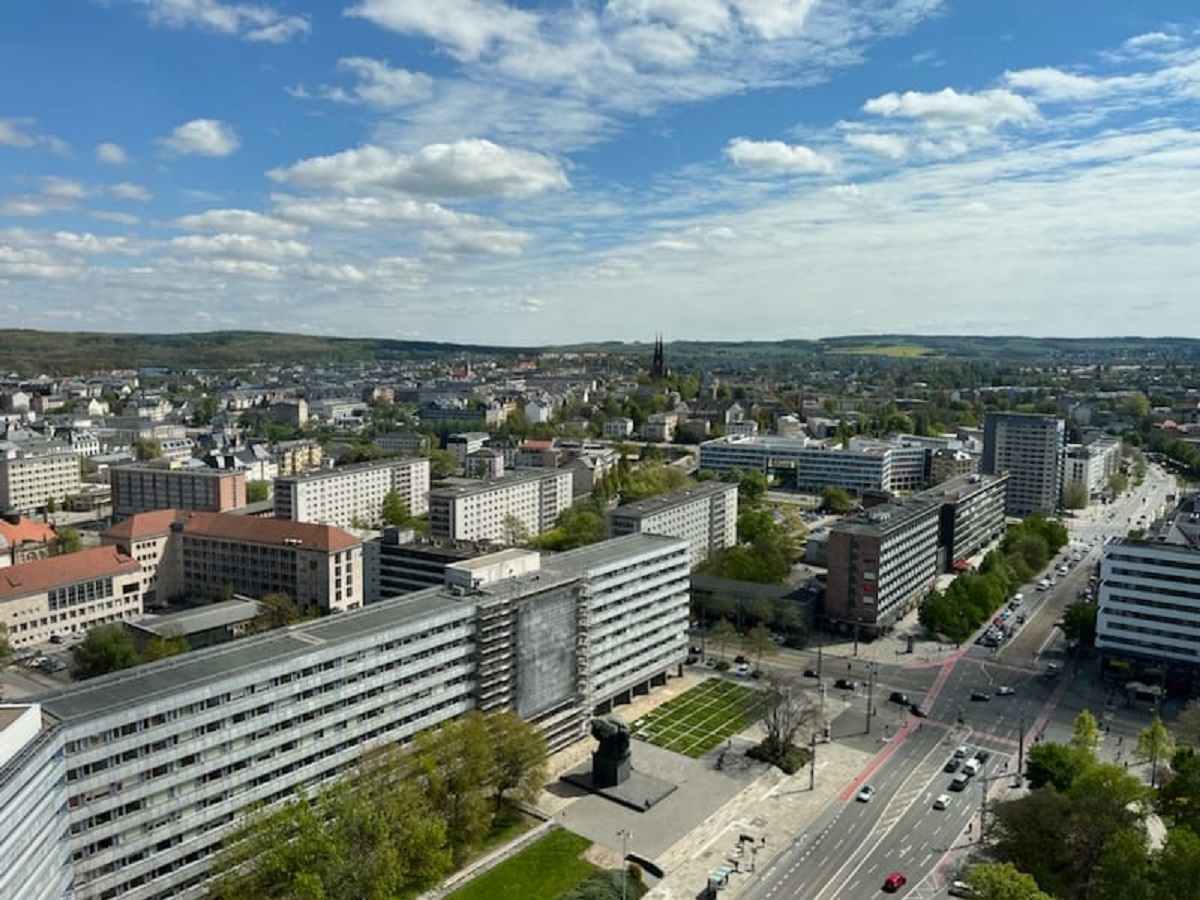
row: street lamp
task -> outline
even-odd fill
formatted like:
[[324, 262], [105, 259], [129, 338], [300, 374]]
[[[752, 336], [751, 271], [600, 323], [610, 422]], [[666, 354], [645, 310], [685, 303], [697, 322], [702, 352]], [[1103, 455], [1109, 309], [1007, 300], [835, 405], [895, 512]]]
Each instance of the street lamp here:
[[862, 619], [861, 615], [855, 614], [853, 654], [857, 659], [859, 650], [859, 631]]
[[627, 844], [629, 839], [632, 835], [628, 829], [622, 829], [617, 833], [622, 839], [622, 871], [623, 875], [622, 882], [622, 900], [627, 900], [627, 883], [628, 879], [627, 850]]

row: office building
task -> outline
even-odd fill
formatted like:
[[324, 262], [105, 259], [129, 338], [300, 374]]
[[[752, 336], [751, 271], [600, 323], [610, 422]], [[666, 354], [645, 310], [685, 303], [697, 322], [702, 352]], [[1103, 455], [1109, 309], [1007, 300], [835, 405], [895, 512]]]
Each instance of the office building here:
[[734, 545], [737, 541], [738, 485], [721, 482], [704, 482], [672, 492], [621, 506], [609, 512], [609, 531], [612, 536], [639, 533], [651, 533], [684, 539], [688, 542], [691, 562], [693, 567], [704, 561], [712, 553]]
[[1008, 474], [986, 476], [974, 474], [957, 477], [919, 494], [914, 499], [939, 503], [939, 569], [950, 571], [966, 568], [969, 558], [982, 552], [1003, 537], [1006, 527], [1005, 511]]
[[342, 528], [376, 526], [380, 524], [384, 500], [389, 493], [396, 493], [413, 516], [424, 515], [428, 510], [428, 494], [430, 487], [430, 462], [428, 458], [413, 457], [386, 459], [330, 469], [310, 471], [277, 478], [274, 483], [275, 516], [288, 520], [324, 524]]
[[246, 478], [244, 472], [215, 470], [203, 465], [187, 466], [161, 461], [110, 467], [109, 472], [114, 518], [119, 520], [138, 513], [167, 509], [189, 509], [213, 512], [223, 512], [246, 505]]
[[1102, 435], [1085, 444], [1068, 444], [1065, 451], [1063, 486], [1064, 498], [1071, 485], [1080, 485], [1089, 500], [1106, 492], [1111, 478], [1120, 470], [1121, 458], [1121, 443], [1119, 439], [1110, 435]]
[[222, 839], [255, 808], [287, 799], [300, 786], [313, 789], [346, 771], [365, 751], [410, 740], [416, 733], [476, 709], [512, 709], [541, 727], [554, 749], [586, 737], [589, 717], [677, 673], [686, 653], [688, 551], [684, 541], [636, 534], [543, 560], [534, 552], [510, 551], [454, 567], [441, 587], [79, 683], [42, 696], [36, 735], [30, 718], [22, 733], [22, 753], [0, 769], [0, 816], [13, 823], [18, 808], [43, 813], [0, 835], [0, 842], [23, 851], [0, 866], [0, 884], [14, 885], [7, 897], [73, 896], [79, 900], [201, 898]]
[[831, 528], [827, 545], [828, 571], [824, 613], [825, 624], [835, 630], [869, 639], [889, 631], [896, 621], [916, 606], [921, 598], [935, 583], [938, 574], [939, 502], [926, 498], [913, 498], [872, 507], [852, 518], [837, 523]]
[[429, 496], [430, 535], [435, 538], [447, 538], [455, 541], [490, 542], [501, 544], [517, 543], [525, 537], [541, 534], [553, 527], [559, 515], [572, 504], [573, 473], [569, 470], [528, 470], [508, 473], [502, 478], [486, 481], [464, 482], [431, 490]]
[[1065, 425], [1063, 420], [1052, 416], [1017, 413], [988, 413], [985, 419], [983, 455], [979, 471], [985, 474], [1009, 473], [1006, 514], [1010, 516], [1023, 517], [1037, 511], [1052, 515], [1060, 506], [1065, 445]]
[[977, 473], [979, 466], [979, 457], [962, 450], [939, 449], [931, 452], [930, 467], [930, 485], [936, 485], [960, 477]]
[[140, 566], [129, 554], [115, 547], [99, 547], [24, 563], [0, 569], [0, 621], [7, 623], [10, 643], [18, 649], [48, 642], [52, 636], [84, 632], [97, 625], [139, 618], [143, 612]]
[[19, 443], [0, 439], [0, 515], [8, 512], [27, 514], [43, 511], [49, 506], [62, 505], [68, 495], [76, 493], [81, 485], [81, 458], [68, 445], [55, 441], [33, 439]]
[[363, 545], [364, 603], [371, 604], [389, 598], [408, 594], [445, 583], [446, 566], [480, 555], [483, 551], [473, 545], [415, 543], [415, 534], [412, 530], [389, 527], [378, 537], [365, 541]]

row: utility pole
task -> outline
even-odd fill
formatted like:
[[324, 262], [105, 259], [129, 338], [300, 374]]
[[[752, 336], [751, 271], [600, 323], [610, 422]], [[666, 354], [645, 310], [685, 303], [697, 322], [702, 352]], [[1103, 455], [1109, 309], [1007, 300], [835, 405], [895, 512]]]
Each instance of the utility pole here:
[[868, 663], [868, 687], [867, 700], [866, 723], [865, 733], [870, 735], [871, 731], [873, 711], [873, 693], [875, 673], [875, 663]]
[[811, 738], [810, 767], [810, 791], [815, 790], [815, 760], [817, 741], [817, 737], [816, 732], [813, 732]]
[[822, 650], [823, 648], [821, 644], [818, 644], [817, 653], [817, 673], [819, 679], [822, 675]]
[[628, 876], [627, 853], [627, 842], [632, 833], [627, 829], [621, 829], [618, 833], [622, 838], [622, 900], [627, 900], [627, 886]]
[[1020, 784], [1023, 776], [1024, 764], [1024, 716], [1022, 711], [1019, 721], [1018, 744], [1018, 765], [1016, 774], [1017, 778], [1016, 784]]

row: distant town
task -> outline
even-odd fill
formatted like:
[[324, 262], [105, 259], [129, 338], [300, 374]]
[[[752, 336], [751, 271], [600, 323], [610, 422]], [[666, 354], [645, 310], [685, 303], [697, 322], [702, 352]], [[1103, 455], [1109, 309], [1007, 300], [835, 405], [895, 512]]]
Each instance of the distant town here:
[[[1200, 355], [1185, 344], [1050, 342], [1016, 356], [954, 355], [952, 347], [914, 338], [845, 338], [821, 350], [675, 343], [657, 335], [645, 344], [558, 349], [424, 348], [409, 359], [147, 365], [63, 374], [0, 372], [0, 816], [17, 823], [0, 840], [0, 897], [203, 897], [232, 882], [225, 849], [255, 811], [348, 776], [366, 751], [405, 744], [474, 715], [512, 714], [550, 754], [567, 754], [589, 739], [589, 723], [700, 674], [767, 684], [772, 656], [820, 671], [821, 647], [842, 647], [848, 668], [886, 646], [896, 670], [917, 644], [1000, 655], [1044, 682], [1076, 655], [1045, 667], [1044, 646], [1091, 654], [1087, 678], [1180, 708], [1200, 692], [1200, 591], [1186, 574], [1200, 565], [1200, 531], [1189, 490], [1200, 471]], [[1060, 605], [1043, 617], [1045, 642], [1026, 651], [1022, 630], [1040, 611], [1024, 587]], [[896, 734], [932, 711], [897, 688], [912, 716]], [[426, 890], [452, 870], [446, 863], [407, 886]], [[948, 707], [941, 713], [951, 734], [966, 718]], [[826, 738], [839, 734], [832, 714], [821, 720]]]

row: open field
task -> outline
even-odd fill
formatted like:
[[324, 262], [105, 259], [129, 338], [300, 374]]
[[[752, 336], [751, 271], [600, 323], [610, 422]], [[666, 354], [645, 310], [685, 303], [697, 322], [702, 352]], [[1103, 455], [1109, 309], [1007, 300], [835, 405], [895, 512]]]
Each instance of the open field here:
[[718, 678], [711, 678], [636, 720], [630, 728], [635, 738], [696, 759], [731, 736], [743, 730], [756, 720], [765, 697], [762, 691]]

